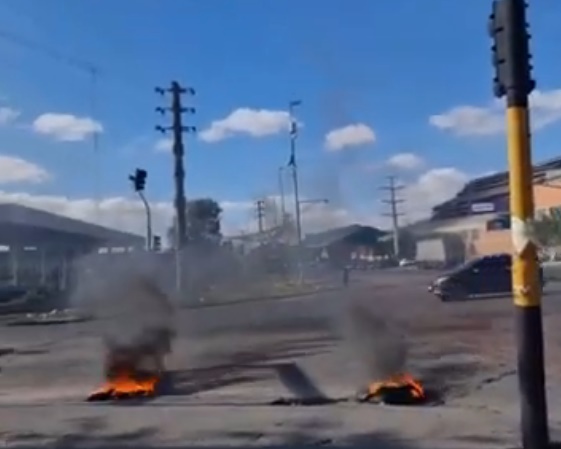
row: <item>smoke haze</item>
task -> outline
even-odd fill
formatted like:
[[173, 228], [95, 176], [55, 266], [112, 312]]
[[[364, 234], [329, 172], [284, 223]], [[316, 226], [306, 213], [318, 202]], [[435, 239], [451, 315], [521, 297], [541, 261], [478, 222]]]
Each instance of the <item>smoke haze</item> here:
[[380, 316], [362, 305], [352, 305], [349, 310], [346, 331], [347, 341], [358, 360], [362, 363], [368, 381], [385, 379], [397, 373], [403, 372], [407, 361], [408, 349], [406, 340], [389, 318]]

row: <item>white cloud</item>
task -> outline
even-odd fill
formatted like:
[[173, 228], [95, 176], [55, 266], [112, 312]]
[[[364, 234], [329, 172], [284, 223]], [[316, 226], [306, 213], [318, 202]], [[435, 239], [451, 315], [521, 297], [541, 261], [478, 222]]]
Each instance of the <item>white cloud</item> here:
[[71, 114], [47, 113], [37, 116], [32, 125], [33, 130], [37, 133], [49, 136], [59, 141], [73, 142], [85, 140], [89, 136], [95, 133], [99, 133], [103, 132], [103, 126], [98, 122], [88, 117], [78, 117]]
[[209, 127], [199, 133], [199, 138], [204, 141], [210, 143], [217, 142], [238, 135], [248, 135], [252, 137], [263, 137], [281, 133], [281, 132], [288, 131], [290, 119], [288, 112], [280, 110], [254, 109], [247, 108], [240, 108], [235, 110], [223, 119], [217, 120], [212, 122]]
[[[0, 191], [0, 203], [14, 203], [81, 220], [98, 224], [112, 228], [144, 235], [145, 231], [145, 214], [143, 204], [138, 200], [121, 196], [105, 198], [97, 202], [92, 198], [71, 198], [60, 195], [35, 195], [24, 192], [12, 192]], [[171, 223], [173, 215], [172, 202], [152, 202], [151, 207], [155, 232], [164, 232]]]
[[301, 212], [302, 220], [302, 230], [303, 234], [318, 232], [338, 227], [357, 223], [360, 224], [366, 224], [364, 218], [344, 207], [338, 207], [333, 205], [332, 204], [303, 204]]
[[[497, 100], [483, 107], [464, 105], [454, 107], [440, 114], [432, 115], [429, 119], [430, 125], [444, 131], [453, 133], [458, 136], [488, 136], [503, 133], [505, 129], [504, 102]], [[531, 118], [532, 127], [534, 132], [561, 120], [561, 89], [547, 91], [534, 91], [530, 96]]]
[[171, 151], [173, 147], [173, 140], [170, 138], [162, 138], [155, 142], [154, 149], [157, 152], [162, 152], [166, 153]]
[[428, 217], [433, 207], [455, 196], [464, 186], [469, 179], [467, 174], [453, 167], [447, 167], [445, 168], [437, 168], [431, 169], [420, 175], [416, 181], [406, 186], [401, 193], [404, 200], [403, 209], [406, 213], [408, 221], [412, 221]]
[[441, 130], [451, 132], [459, 136], [479, 136], [494, 135], [503, 132], [504, 128], [504, 116], [499, 106], [492, 106], [487, 108], [470, 106], [458, 106], [449, 110], [442, 114], [434, 115], [429, 118], [429, 123], [433, 126]]
[[[379, 227], [387, 225], [387, 220], [374, 214], [364, 215], [348, 208], [330, 203], [302, 203], [301, 208], [302, 235], [304, 235], [352, 224], [370, 225]], [[238, 213], [230, 224], [230, 228], [232, 235], [257, 232], [258, 228], [254, 202], [246, 202], [243, 209], [238, 209]], [[281, 217], [280, 197], [273, 195], [265, 198], [266, 204], [264, 221], [267, 227], [277, 226]], [[288, 195], [285, 199], [285, 211], [294, 219], [294, 200]]]
[[41, 183], [51, 179], [51, 175], [43, 168], [33, 163], [18, 157], [5, 155], [0, 155], [0, 184], [30, 183], [35, 184]]
[[394, 169], [404, 171], [413, 171], [421, 169], [425, 166], [425, 162], [422, 158], [418, 156], [413, 153], [400, 153], [392, 156], [388, 159], [386, 165]]
[[21, 114], [21, 112], [12, 108], [8, 107], [0, 107], [0, 125], [6, 125], [16, 120]]
[[[15, 203], [76, 219], [94, 223], [111, 228], [134, 233], [140, 235], [145, 235], [145, 210], [142, 202], [134, 198], [125, 196], [116, 196], [103, 198], [98, 201], [92, 198], [71, 198], [61, 195], [36, 195], [25, 192], [9, 192], [0, 190], [0, 203]], [[167, 230], [173, 221], [174, 213], [173, 203], [165, 201], [154, 201], [150, 203], [152, 215], [154, 233], [159, 234], [165, 239], [167, 235]], [[220, 203], [223, 210], [223, 233], [227, 235], [232, 233], [232, 226], [238, 214], [251, 210], [254, 204], [250, 201], [224, 201]]]
[[374, 143], [376, 140], [376, 135], [373, 129], [365, 124], [358, 123], [345, 126], [331, 131], [326, 134], [324, 143], [325, 147], [328, 151], [339, 151], [349, 147], [361, 146], [362, 145]]
[[[93, 222], [112, 228], [144, 235], [145, 229], [145, 218], [143, 204], [133, 197], [117, 196], [102, 199], [98, 202], [91, 198], [72, 198], [54, 195], [34, 195], [29, 193], [0, 191], [0, 203], [16, 203], [81, 220]], [[433, 206], [450, 198], [463, 187], [468, 178], [466, 174], [455, 168], [436, 168], [423, 173], [411, 184], [406, 186], [401, 193], [405, 201], [403, 205], [409, 221], [428, 216]], [[311, 233], [355, 223], [387, 228], [388, 220], [375, 213], [362, 213], [346, 207], [329, 203], [327, 204], [303, 204], [301, 209], [303, 234]], [[257, 229], [254, 210], [254, 201], [220, 201], [223, 211], [223, 234], [228, 235], [240, 234], [240, 231], [252, 232]], [[174, 211], [172, 201], [151, 202], [154, 232], [165, 237], [174, 215]], [[293, 215], [294, 207], [293, 200], [287, 195], [285, 204], [287, 212]], [[280, 205], [279, 197], [271, 196], [268, 202]], [[274, 213], [274, 207], [269, 204], [268, 208]]]
[[245, 212], [251, 210], [255, 207], [255, 203], [251, 201], [221, 201], [220, 205], [225, 213], [240, 212]]

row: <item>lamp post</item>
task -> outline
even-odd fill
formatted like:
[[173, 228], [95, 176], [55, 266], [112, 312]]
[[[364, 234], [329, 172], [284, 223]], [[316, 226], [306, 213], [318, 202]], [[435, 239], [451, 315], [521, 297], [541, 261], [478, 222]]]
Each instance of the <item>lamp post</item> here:
[[284, 173], [285, 167], [281, 166], [278, 170], [279, 193], [280, 197], [280, 201], [281, 217], [280, 223], [282, 226], [285, 222], [286, 212], [284, 181]]

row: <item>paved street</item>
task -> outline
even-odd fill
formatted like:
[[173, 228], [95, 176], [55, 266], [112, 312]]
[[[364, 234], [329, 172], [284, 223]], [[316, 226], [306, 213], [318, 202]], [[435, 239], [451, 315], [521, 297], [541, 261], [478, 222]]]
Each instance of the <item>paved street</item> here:
[[[36, 447], [40, 444], [92, 447], [132, 444], [136, 447], [169, 445], [173, 447], [298, 445], [406, 447], [504, 447], [517, 445], [518, 409], [510, 300], [504, 299], [442, 304], [425, 292], [431, 273], [397, 272], [364, 273], [348, 290], [292, 299], [178, 311], [175, 318], [179, 334], [171, 359], [165, 393], [151, 402], [113, 405], [84, 403], [85, 396], [101, 382], [102, 348], [100, 335], [132, 323], [135, 311], [118, 321], [102, 320], [63, 326], [0, 327], [0, 343], [14, 348], [17, 352], [0, 357], [0, 437], [6, 445]], [[380, 361], [379, 333], [358, 331], [349, 311], [358, 304], [377, 315], [390, 335], [403, 333], [408, 351], [407, 370], [419, 377], [426, 387], [440, 392], [445, 403], [440, 406], [400, 407], [358, 404], [353, 399], [357, 389], [373, 378]], [[548, 369], [550, 385], [550, 412], [553, 435], [561, 426], [560, 390], [561, 377], [559, 344], [561, 340], [561, 286], [552, 283], [545, 298]], [[307, 398], [320, 396], [336, 400], [333, 404], [321, 406], [271, 406], [271, 402], [280, 398]], [[384, 357], [391, 357], [386, 346]]]

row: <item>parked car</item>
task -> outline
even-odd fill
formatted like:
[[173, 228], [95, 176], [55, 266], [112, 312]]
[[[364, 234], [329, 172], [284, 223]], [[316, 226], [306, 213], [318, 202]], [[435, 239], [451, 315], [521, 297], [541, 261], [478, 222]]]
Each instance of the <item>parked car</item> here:
[[[459, 301], [471, 298], [511, 295], [512, 291], [511, 269], [512, 265], [512, 257], [508, 254], [498, 254], [474, 259], [464, 264], [447, 274], [438, 278], [428, 286], [428, 290], [443, 301]], [[540, 264], [539, 272], [542, 289], [545, 284], [542, 268]]]

